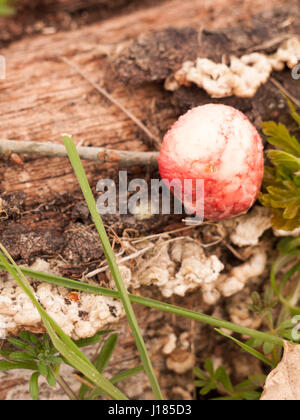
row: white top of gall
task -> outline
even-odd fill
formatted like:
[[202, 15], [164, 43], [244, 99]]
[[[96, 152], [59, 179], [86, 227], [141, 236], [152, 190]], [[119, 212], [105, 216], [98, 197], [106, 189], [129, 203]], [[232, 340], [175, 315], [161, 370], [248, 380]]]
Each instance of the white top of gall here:
[[229, 178], [238, 173], [245, 171], [245, 163], [250, 150], [253, 148], [253, 137], [256, 132], [254, 128], [249, 121], [242, 113], [231, 107], [223, 105], [208, 104], [204, 106], [198, 107], [193, 109], [179, 119], [169, 133], [173, 138], [172, 146], [174, 154], [178, 163], [192, 161], [192, 170], [201, 172], [210, 164], [214, 162], [218, 164], [210, 169], [214, 174], [214, 178]]

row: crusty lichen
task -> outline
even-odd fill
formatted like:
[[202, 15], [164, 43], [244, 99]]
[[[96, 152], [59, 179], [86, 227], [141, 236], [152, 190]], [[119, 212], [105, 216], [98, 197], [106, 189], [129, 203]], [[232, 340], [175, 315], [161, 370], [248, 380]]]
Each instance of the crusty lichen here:
[[[44, 283], [31, 282], [34, 287], [36, 297], [50, 316], [57, 322], [64, 332], [75, 339], [90, 337], [108, 324], [119, 320], [124, 315], [122, 304], [112, 298], [85, 293], [77, 293], [75, 299], [70, 295], [70, 291], [64, 288]], [[3, 334], [14, 333], [21, 329], [27, 329], [35, 331], [43, 330], [40, 315], [28, 297], [15, 283], [14, 279], [4, 273], [0, 277], [0, 323]], [[53, 273], [48, 263], [39, 258], [31, 267], [32, 269], [46, 273]]]
[[[220, 298], [215, 286], [220, 273], [225, 267], [215, 255], [206, 256], [200, 244], [190, 238], [185, 238], [173, 242], [167, 241], [161, 241], [161, 243], [136, 260], [136, 269], [130, 270], [131, 278], [127, 283], [134, 289], [141, 287], [143, 285], [153, 285], [159, 288], [163, 296], [168, 297], [175, 295], [184, 296], [187, 292], [200, 287], [202, 289], [204, 300], [210, 304], [214, 303]], [[121, 266], [122, 271], [128, 279], [129, 272], [129, 268], [125, 266]]]
[[222, 63], [217, 63], [206, 58], [198, 58], [196, 62], [188, 61], [182, 64], [182, 68], [166, 80], [165, 86], [167, 90], [174, 91], [183, 85], [188, 86], [195, 84], [206, 91], [212, 98], [222, 98], [234, 95], [238, 97], [247, 98], [251, 98], [254, 96], [261, 85], [267, 82], [273, 70], [279, 71], [283, 70], [285, 65], [292, 69], [298, 63], [300, 55], [300, 42], [298, 37], [293, 37], [284, 42], [279, 48], [275, 54], [269, 55], [255, 52], [241, 57], [231, 56], [229, 65]]
[[230, 231], [230, 238], [232, 242], [236, 245], [240, 247], [249, 246], [256, 246], [259, 244], [259, 240], [265, 231], [271, 228], [271, 213], [269, 209], [264, 207], [259, 206], [255, 206], [253, 210], [249, 213], [245, 215], [241, 216], [234, 219], [230, 219], [223, 222], [224, 226]]
[[262, 248], [258, 248], [250, 260], [243, 264], [233, 268], [231, 272], [227, 275], [221, 275], [219, 279], [219, 288], [223, 296], [228, 297], [233, 295], [240, 291], [244, 288], [247, 283], [249, 279], [261, 276], [264, 272], [266, 267], [267, 259], [266, 253]]

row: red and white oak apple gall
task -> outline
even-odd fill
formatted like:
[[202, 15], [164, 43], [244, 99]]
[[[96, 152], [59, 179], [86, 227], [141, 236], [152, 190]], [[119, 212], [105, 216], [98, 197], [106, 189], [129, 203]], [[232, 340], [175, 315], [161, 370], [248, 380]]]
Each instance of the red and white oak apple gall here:
[[[191, 193], [190, 202], [197, 207], [195, 185], [197, 179], [204, 180], [204, 216], [206, 220], [216, 221], [234, 217], [245, 213], [252, 207], [258, 196], [262, 183], [264, 168], [263, 145], [260, 135], [245, 115], [236, 109], [228, 106], [216, 104], [210, 104], [194, 108], [181, 117], [177, 121], [164, 137], [158, 161], [161, 178], [171, 182], [176, 179], [180, 180], [182, 187], [186, 179], [193, 180], [194, 189]], [[180, 200], [184, 195], [183, 187], [179, 190], [175, 187], [173, 193]]]

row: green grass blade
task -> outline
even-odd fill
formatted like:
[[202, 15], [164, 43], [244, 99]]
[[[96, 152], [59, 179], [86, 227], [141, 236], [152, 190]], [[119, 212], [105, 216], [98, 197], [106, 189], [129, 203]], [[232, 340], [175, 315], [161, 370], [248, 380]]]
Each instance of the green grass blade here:
[[134, 376], [143, 371], [144, 371], [144, 367], [142, 366], [137, 366], [137, 367], [126, 370], [121, 372], [116, 375], [111, 379], [111, 383], [115, 384], [122, 381], [126, 380], [133, 376]]
[[109, 362], [113, 354], [116, 344], [117, 344], [118, 336], [117, 334], [113, 334], [105, 341], [98, 356], [96, 361], [95, 366], [100, 373], [103, 373]]
[[[101, 389], [103, 393], [109, 395], [112, 399], [123, 400], [127, 399], [125, 395], [114, 386], [105, 378], [101, 375], [93, 365], [74, 343], [62, 330], [46, 312], [38, 302], [28, 281], [19, 268], [15, 263], [1, 243], [0, 245], [0, 260], [2, 263], [14, 278], [18, 284], [31, 300], [39, 312], [43, 321], [45, 327], [52, 341], [55, 348], [69, 361], [72, 366], [81, 372]], [[13, 266], [13, 268], [10, 267], [5, 257], [6, 256]]]
[[[283, 346], [283, 340], [279, 337], [266, 333], [243, 327], [239, 325], [187, 309], [149, 298], [128, 294], [131, 302], [145, 306], [190, 319], [219, 328], [224, 328], [234, 332], [267, 342]], [[85, 283], [61, 277], [43, 273], [25, 268], [20, 268], [23, 273], [27, 276], [37, 280], [63, 287], [88, 293], [120, 299], [119, 293], [117, 291], [106, 288]], [[8, 271], [5, 267], [0, 260], [0, 268]], [[13, 266], [9, 267], [13, 270]]]
[[98, 210], [88, 181], [79, 156], [72, 138], [65, 136], [63, 140], [71, 163], [78, 180], [98, 233], [103, 249], [106, 258], [122, 302], [126, 313], [127, 319], [133, 334], [143, 364], [156, 399], [162, 400], [163, 398], [157, 379], [142, 336], [125, 286], [116, 261], [114, 253]]
[[96, 334], [92, 337], [91, 338], [81, 339], [75, 342], [78, 347], [83, 348], [81, 347], [86, 347], [97, 344], [101, 341], [103, 335], [113, 332], [114, 330], [110, 329], [112, 330], [104, 330]]
[[216, 329], [217, 332], [227, 338], [233, 341], [234, 342], [246, 352], [250, 354], [256, 358], [269, 366], [273, 369], [277, 366], [272, 362], [272, 361], [267, 358], [261, 353], [244, 343], [238, 340], [226, 333], [218, 329]]

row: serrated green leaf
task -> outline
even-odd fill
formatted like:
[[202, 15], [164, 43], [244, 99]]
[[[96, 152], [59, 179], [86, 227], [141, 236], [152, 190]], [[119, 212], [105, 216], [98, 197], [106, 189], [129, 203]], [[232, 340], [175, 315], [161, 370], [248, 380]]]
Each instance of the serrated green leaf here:
[[280, 165], [281, 165], [293, 172], [296, 172], [300, 170], [300, 159], [296, 157], [289, 153], [283, 151], [277, 150], [267, 150], [267, 155], [275, 166]]
[[287, 127], [280, 123], [278, 124], [274, 122], [266, 122], [262, 124], [264, 134], [268, 136], [268, 142], [274, 146], [279, 148], [300, 158], [300, 144], [296, 138], [289, 133]]

